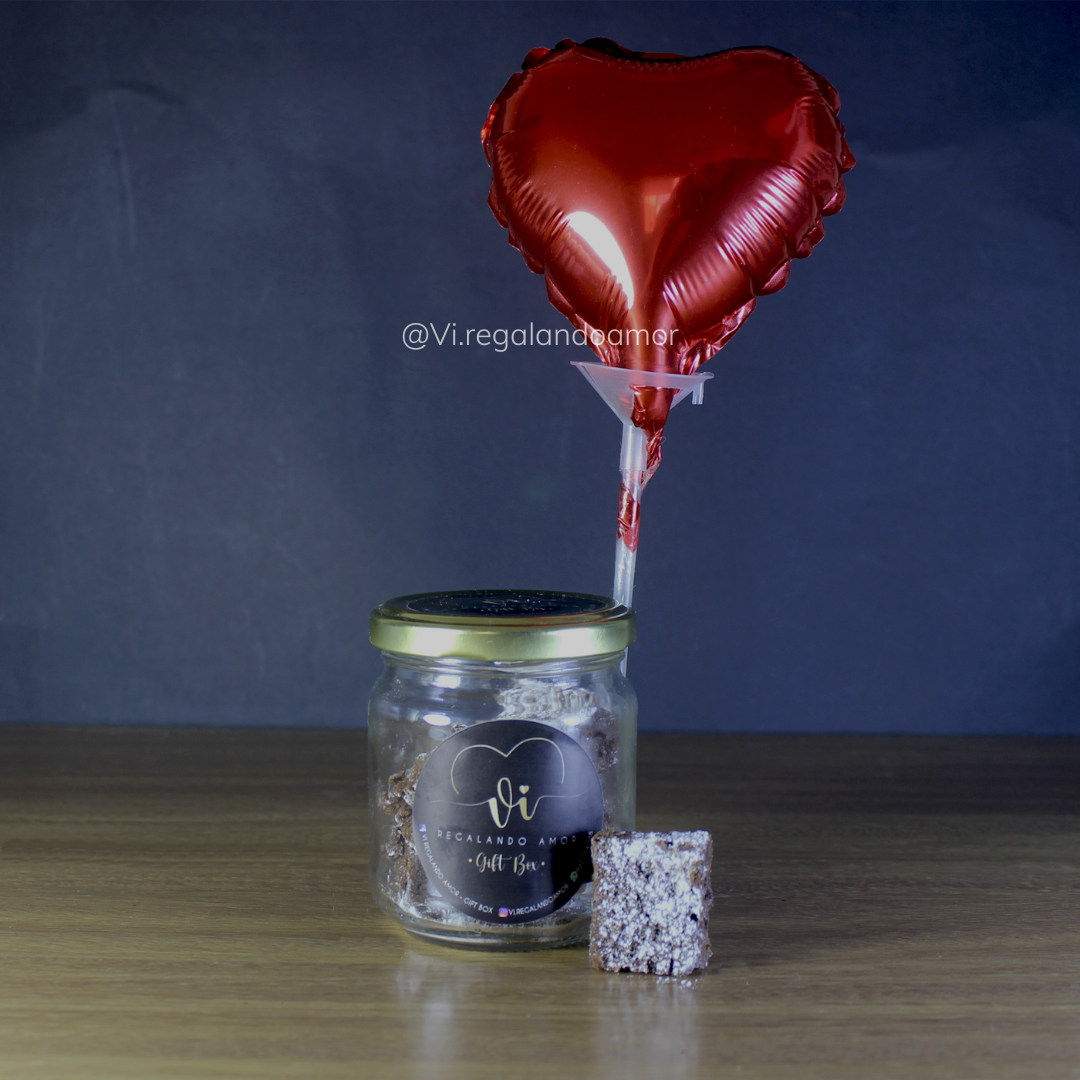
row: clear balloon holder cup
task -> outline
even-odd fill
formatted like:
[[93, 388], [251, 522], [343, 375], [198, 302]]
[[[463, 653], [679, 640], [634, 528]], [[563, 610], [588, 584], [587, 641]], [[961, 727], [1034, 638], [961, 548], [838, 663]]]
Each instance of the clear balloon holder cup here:
[[[674, 389], [671, 408], [690, 395], [694, 404], [703, 404], [704, 383], [713, 377], [713, 373], [698, 373], [687, 375], [615, 367], [595, 362], [572, 361], [623, 424], [619, 469], [623, 487], [633, 501], [639, 504], [647, 470], [647, 441], [645, 432], [632, 423], [636, 388]], [[637, 549], [627, 544], [621, 534], [617, 541], [613, 598], [628, 608], [632, 605]], [[625, 658], [622, 666], [625, 674]]]

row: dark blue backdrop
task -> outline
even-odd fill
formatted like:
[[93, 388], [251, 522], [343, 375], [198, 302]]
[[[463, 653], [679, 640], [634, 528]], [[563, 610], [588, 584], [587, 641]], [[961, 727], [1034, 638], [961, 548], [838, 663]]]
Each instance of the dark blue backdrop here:
[[1080, 506], [1075, 446], [1080, 415], [1080, 201], [1080, 11], [1075, 4], [32, 4], [0, 4], [0, 717], [3, 721], [355, 725], [380, 661], [365, 639], [368, 609], [396, 593], [481, 586], [610, 589], [619, 425], [569, 364], [582, 349], [402, 346], [408, 322], [492, 329], [565, 326], [485, 205], [489, 175], [477, 136], [490, 102], [532, 46], [604, 34], [631, 48], [691, 54], [762, 43], [795, 53], [838, 86], [857, 166], [825, 240], [714, 361], [704, 407], [673, 413], [662, 468], [645, 496], [638, 590], [641, 637], [630, 658], [646, 729], [1080, 733]]

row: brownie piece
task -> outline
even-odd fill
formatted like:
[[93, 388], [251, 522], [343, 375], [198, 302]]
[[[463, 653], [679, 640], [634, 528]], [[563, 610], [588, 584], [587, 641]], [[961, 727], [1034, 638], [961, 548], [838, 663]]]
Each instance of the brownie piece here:
[[580, 742], [587, 748], [599, 774], [603, 775], [618, 759], [619, 738], [618, 725], [615, 716], [607, 710], [597, 707], [592, 710], [584, 723], [569, 731]]
[[707, 922], [712, 904], [711, 876], [712, 840], [708, 831], [678, 832], [619, 832], [604, 829], [593, 837], [592, 850], [594, 888], [589, 952], [592, 965], [603, 970], [683, 976], [707, 965], [711, 952]]
[[429, 755], [423, 752], [415, 760], [411, 767], [389, 776], [387, 790], [379, 792], [378, 803], [383, 812], [392, 817], [393, 822], [383, 851], [390, 861], [390, 870], [387, 884], [393, 897], [400, 902], [407, 898], [414, 903], [423, 896], [426, 880], [420, 859], [413, 843], [412, 824], [412, 809], [417, 779]]

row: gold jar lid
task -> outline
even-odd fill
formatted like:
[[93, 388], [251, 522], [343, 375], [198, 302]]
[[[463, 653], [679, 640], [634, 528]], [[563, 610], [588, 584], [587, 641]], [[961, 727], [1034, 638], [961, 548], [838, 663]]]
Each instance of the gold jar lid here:
[[587, 594], [539, 591], [476, 590], [412, 595], [392, 599], [371, 612], [370, 641], [383, 651], [433, 658], [456, 658], [483, 661], [546, 661], [620, 653], [636, 639], [634, 612], [609, 598]]

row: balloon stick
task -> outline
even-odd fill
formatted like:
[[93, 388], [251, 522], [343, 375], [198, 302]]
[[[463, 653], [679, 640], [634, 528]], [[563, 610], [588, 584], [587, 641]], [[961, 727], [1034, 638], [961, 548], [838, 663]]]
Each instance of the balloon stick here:
[[613, 598], [628, 608], [632, 606], [640, 522], [640, 503], [642, 491], [647, 480], [647, 440], [645, 432], [633, 424], [632, 419], [636, 388], [645, 387], [674, 389], [671, 408], [690, 394], [694, 404], [702, 404], [705, 381], [713, 377], [712, 373], [685, 375], [612, 367], [600, 363], [572, 361], [622, 422], [620, 465], [621, 481]]
[[629, 608], [632, 604], [640, 520], [640, 503], [647, 465], [647, 440], [645, 432], [631, 423], [623, 422], [620, 461], [621, 482], [619, 506], [619, 526], [617, 540], [613, 597], [617, 602]]

